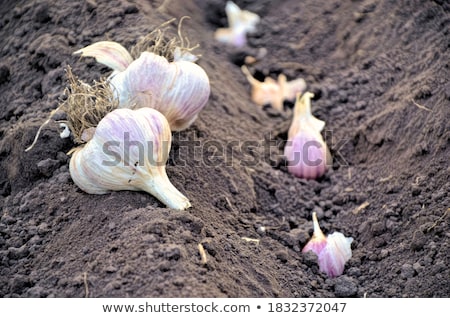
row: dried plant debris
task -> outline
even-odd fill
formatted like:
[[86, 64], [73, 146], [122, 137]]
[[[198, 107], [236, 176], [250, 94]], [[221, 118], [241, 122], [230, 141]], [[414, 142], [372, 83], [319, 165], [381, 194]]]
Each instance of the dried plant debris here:
[[93, 135], [95, 128], [103, 117], [110, 112], [118, 107], [118, 101], [115, 97], [108, 81], [104, 79], [97, 81], [92, 85], [83, 82], [73, 75], [70, 65], [66, 70], [67, 77], [69, 85], [64, 91], [66, 99], [60, 103], [58, 107], [51, 112], [48, 118], [39, 128], [31, 145], [24, 152], [30, 151], [36, 143], [39, 137], [42, 128], [48, 124], [56, 113], [60, 111], [64, 112], [66, 116], [66, 120], [58, 121], [63, 130], [60, 134], [60, 138], [66, 138], [72, 135], [75, 143], [80, 144], [87, 142]]
[[180, 19], [178, 26], [178, 36], [172, 37], [167, 34], [167, 29], [171, 23], [177, 20], [174, 18], [165, 22], [147, 35], [141, 38], [131, 49], [131, 55], [133, 59], [138, 59], [142, 52], [150, 52], [166, 58], [170, 62], [182, 59], [194, 62], [199, 58], [190, 52], [199, 47], [198, 44], [191, 47], [189, 39], [183, 36], [181, 30], [183, 20], [190, 17], [185, 16]]
[[113, 92], [109, 84], [106, 80], [94, 81], [93, 86], [83, 82], [74, 76], [69, 66], [67, 69], [67, 77], [69, 82], [69, 86], [65, 91], [67, 99], [58, 107], [65, 112], [67, 116], [67, 124], [71, 132], [76, 143], [85, 143], [87, 138], [83, 138], [83, 132], [91, 128], [95, 128], [103, 117], [118, 107], [118, 100], [114, 98]]

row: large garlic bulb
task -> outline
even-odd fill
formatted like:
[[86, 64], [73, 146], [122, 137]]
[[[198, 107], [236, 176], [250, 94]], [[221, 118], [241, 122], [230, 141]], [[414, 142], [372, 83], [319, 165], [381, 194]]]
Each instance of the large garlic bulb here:
[[119, 108], [130, 108], [135, 109], [143, 107], [149, 107], [154, 108], [161, 112], [168, 120], [172, 131], [179, 131], [187, 128], [195, 121], [199, 113], [204, 107], [209, 99], [210, 91], [209, 79], [203, 68], [193, 62], [192, 55], [188, 54], [181, 54], [179, 48], [175, 49], [173, 62], [169, 62], [166, 58], [150, 52], [143, 52], [138, 59], [134, 60], [125, 48], [116, 42], [106, 41], [100, 41], [74, 52], [83, 56], [95, 57], [97, 61], [115, 70], [110, 77], [110, 82], [115, 95], [119, 100]]
[[110, 81], [113, 88], [114, 93], [119, 100], [119, 107], [131, 107], [135, 108], [146, 107], [150, 107], [158, 110], [166, 116], [172, 130], [177, 131], [185, 129], [195, 121], [199, 113], [207, 103], [210, 92], [210, 86], [208, 77], [202, 68], [196, 64], [188, 61], [178, 61], [169, 63], [164, 57], [148, 52], [143, 52], [139, 58], [131, 63], [125, 71], [117, 73], [111, 77]]
[[174, 187], [168, 178], [165, 167], [171, 145], [171, 133], [169, 125], [166, 119], [160, 112], [150, 108], [141, 108], [136, 110], [126, 109], [117, 109], [107, 114], [99, 123], [91, 139], [82, 147], [75, 149], [70, 160], [70, 173], [73, 180], [83, 191], [92, 194], [102, 194], [116, 190], [131, 190], [136, 191], [143, 190], [153, 195], [168, 207], [181, 210], [185, 209], [191, 206], [188, 199]]
[[312, 115], [311, 110], [310, 99], [314, 96], [311, 92], [306, 92], [302, 95], [298, 94], [296, 103], [294, 109], [294, 117], [288, 133], [288, 140], [284, 150], [284, 154], [288, 164], [288, 171], [296, 177], [308, 179], [315, 179], [323, 175], [331, 164], [331, 157], [327, 146], [322, 137], [321, 132], [325, 125], [324, 121], [318, 119]]

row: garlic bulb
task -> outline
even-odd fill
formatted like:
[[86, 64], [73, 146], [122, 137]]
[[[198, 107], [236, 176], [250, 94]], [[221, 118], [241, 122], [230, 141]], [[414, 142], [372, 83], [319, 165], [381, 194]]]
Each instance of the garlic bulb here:
[[321, 271], [325, 273], [330, 277], [336, 277], [342, 274], [344, 270], [345, 264], [352, 256], [351, 245], [353, 238], [349, 237], [345, 237], [342, 233], [336, 232], [326, 237], [321, 230], [318, 222], [316, 213], [313, 211], [313, 220], [314, 232], [311, 239], [302, 250], [303, 254], [309, 251], [313, 251], [318, 257], [319, 267]]
[[247, 41], [246, 36], [247, 33], [256, 31], [256, 25], [260, 22], [260, 17], [256, 14], [246, 10], [241, 10], [236, 4], [231, 1], [227, 1], [225, 9], [228, 21], [229, 27], [227, 28], [221, 28], [217, 29], [213, 37], [220, 42], [233, 45], [237, 47], [241, 47], [245, 45]]
[[156, 109], [166, 116], [172, 131], [179, 131], [187, 128], [195, 121], [199, 113], [204, 107], [209, 99], [210, 91], [209, 79], [203, 68], [192, 62], [197, 58], [188, 52], [184, 52], [178, 48], [175, 48], [174, 54], [176, 61], [170, 62], [164, 57], [148, 52], [142, 52], [139, 58], [133, 61], [127, 51], [119, 43], [103, 41], [91, 45], [75, 52], [84, 56], [94, 57], [103, 64], [111, 67], [114, 71], [109, 78], [115, 96], [119, 101], [119, 108], [130, 108], [135, 109], [143, 107], [150, 107]]
[[288, 133], [288, 140], [284, 150], [284, 154], [288, 164], [288, 171], [296, 177], [308, 179], [316, 179], [323, 175], [331, 164], [331, 157], [327, 146], [322, 137], [321, 132], [324, 127], [325, 122], [314, 117], [311, 112], [310, 99], [315, 95], [309, 92], [307, 92], [302, 95], [298, 94], [296, 103], [294, 109], [294, 117]]
[[206, 104], [209, 98], [210, 90], [209, 81], [208, 77], [202, 68], [196, 64], [184, 60], [170, 63], [164, 58], [153, 53], [143, 52], [139, 58], [130, 64], [124, 72], [120, 72], [114, 75], [110, 80], [114, 93], [119, 100], [119, 107], [137, 108], [144, 107], [150, 107], [156, 109], [166, 116], [173, 131], [180, 131], [190, 126], [196, 119], [199, 113]]
[[251, 100], [260, 106], [269, 105], [282, 112], [283, 108], [283, 103], [285, 99], [290, 101], [294, 99], [298, 93], [302, 93], [306, 88], [306, 82], [301, 78], [288, 82], [286, 77], [284, 74], [280, 74], [277, 81], [269, 77], [265, 78], [264, 82], [260, 82], [252, 76], [247, 67], [244, 64], [241, 68], [251, 86]]
[[160, 112], [150, 108], [141, 108], [136, 110], [124, 109], [117, 109], [107, 114], [99, 123], [92, 137], [84, 146], [75, 149], [70, 160], [70, 173], [73, 180], [83, 191], [92, 194], [102, 194], [116, 190], [146, 191], [154, 196], [167, 206], [174, 209], [183, 210], [191, 206], [188, 199], [175, 188], [169, 180], [165, 170], [165, 166], [171, 145], [171, 132], [168, 122]]

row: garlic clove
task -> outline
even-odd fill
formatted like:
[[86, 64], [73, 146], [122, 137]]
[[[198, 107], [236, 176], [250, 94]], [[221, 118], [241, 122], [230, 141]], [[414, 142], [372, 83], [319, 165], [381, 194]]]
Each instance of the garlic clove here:
[[260, 106], [271, 105], [278, 110], [282, 110], [283, 104], [283, 92], [280, 86], [276, 81], [269, 77], [266, 77], [264, 82], [259, 81], [253, 77], [247, 67], [244, 64], [241, 69], [246, 77], [251, 86], [251, 98], [253, 102]]
[[269, 105], [282, 112], [284, 100], [293, 100], [298, 93], [302, 93], [306, 88], [306, 82], [301, 78], [288, 82], [286, 77], [284, 74], [280, 74], [277, 81], [269, 77], [265, 78], [264, 82], [259, 81], [253, 77], [247, 67], [244, 64], [241, 68], [251, 86], [251, 100], [260, 106]]
[[225, 8], [229, 26], [228, 28], [218, 28], [214, 34], [214, 38], [220, 42], [233, 45], [237, 47], [241, 47], [245, 45], [247, 41], [246, 36], [247, 33], [256, 31], [256, 26], [260, 21], [260, 17], [256, 14], [246, 10], [241, 10], [236, 4], [231, 1], [228, 1]]
[[323, 176], [332, 163], [331, 154], [320, 132], [324, 128], [325, 122], [314, 117], [311, 112], [310, 100], [314, 95], [306, 91], [300, 98], [300, 94], [297, 95], [297, 100], [294, 109], [294, 117], [288, 133], [288, 139], [284, 151], [288, 166], [288, 171], [296, 177], [308, 179], [316, 179]]
[[210, 91], [209, 79], [203, 68], [194, 63], [186, 61], [178, 61], [169, 63], [165, 58], [150, 52], [143, 52], [139, 58], [131, 63], [125, 71], [118, 73], [109, 80], [111, 84], [115, 95], [119, 100], [119, 107], [135, 108], [146, 107], [150, 107], [159, 111], [166, 116], [172, 130], [177, 131], [185, 129], [191, 125], [197, 117], [199, 112], [203, 109], [209, 99]]
[[344, 272], [345, 264], [352, 256], [351, 245], [353, 238], [346, 237], [341, 233], [335, 232], [332, 234], [327, 236], [327, 243], [324, 249], [319, 253], [318, 257], [319, 265], [319, 269], [330, 277], [336, 277], [340, 275]]
[[[284, 99], [291, 101], [295, 100], [296, 96], [305, 92], [307, 86], [306, 82], [303, 78], [299, 78], [285, 83], [282, 87], [283, 87], [283, 93]], [[280, 85], [282, 85], [281, 82]]]
[[183, 210], [191, 206], [188, 199], [176, 189], [167, 177], [165, 167], [171, 144], [171, 133], [169, 125], [164, 116], [155, 109], [147, 108], [141, 108], [137, 110], [125, 109], [117, 109], [107, 114], [99, 123], [92, 138], [82, 147], [76, 148], [73, 152], [69, 166], [72, 179], [83, 191], [92, 194], [102, 194], [112, 191], [126, 190], [137, 191], [143, 190], [153, 195], [170, 208]]
[[314, 252], [318, 257], [319, 269], [330, 277], [336, 277], [342, 274], [344, 270], [346, 262], [352, 257], [351, 244], [353, 242], [353, 238], [349, 237], [345, 237], [342, 233], [336, 232], [326, 237], [321, 230], [318, 222], [316, 213], [313, 211], [313, 218], [314, 232], [312, 237], [302, 250], [302, 254], [310, 251]]
[[296, 134], [293, 138], [289, 139], [285, 147], [284, 152], [287, 162], [287, 168], [290, 173], [299, 178], [310, 179], [316, 179], [324, 175], [328, 168], [330, 160], [330, 157], [328, 149], [319, 132], [318, 134], [307, 130], [302, 130]]
[[244, 28], [220, 28], [216, 30], [214, 34], [214, 38], [218, 41], [222, 43], [230, 44], [236, 47], [243, 47], [246, 43], [246, 33]]
[[74, 52], [74, 54], [81, 54], [82, 57], [94, 57], [96, 61], [109, 67], [115, 71], [124, 71], [129, 65], [133, 60], [129, 52], [123, 46], [116, 42], [110, 41], [101, 41], [92, 44], [88, 46]]
[[225, 9], [230, 29], [242, 28], [246, 32], [253, 32], [256, 30], [256, 26], [260, 21], [260, 17], [256, 14], [247, 10], [241, 10], [235, 3], [231, 1], [227, 1]]

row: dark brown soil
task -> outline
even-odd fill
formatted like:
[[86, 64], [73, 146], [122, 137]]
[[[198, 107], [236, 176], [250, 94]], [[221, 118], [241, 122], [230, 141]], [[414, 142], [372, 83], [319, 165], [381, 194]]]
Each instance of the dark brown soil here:
[[[216, 28], [226, 26], [225, 1], [168, 1], [160, 8], [162, 1], [104, 0], [66, 1], [2, 1], [0, 27], [0, 207], [0, 295], [6, 297], [436, 297], [450, 297], [449, 246], [450, 242], [449, 151], [450, 133], [450, 6], [448, 1], [333, 0], [235, 1], [239, 6], [259, 14], [262, 20], [246, 47], [237, 49], [217, 43], [212, 37]], [[170, 179], [191, 201], [193, 208], [181, 212], [168, 209], [147, 193], [122, 191], [100, 196], [84, 194], [70, 179], [67, 153], [74, 143], [60, 138], [58, 124], [52, 120], [31, 152], [24, 151], [51, 110], [56, 108], [66, 86], [65, 69], [70, 64], [75, 74], [88, 83], [111, 72], [90, 58], [81, 60], [71, 52], [96, 41], [111, 39], [129, 48], [141, 37], [172, 17], [187, 16], [183, 29], [193, 44], [199, 42], [200, 64], [211, 78], [211, 100], [191, 128], [175, 135], [167, 170]], [[289, 79], [303, 77], [314, 94], [313, 113], [327, 123], [325, 132], [334, 160], [333, 169], [317, 182], [298, 179], [288, 174], [281, 157], [292, 114], [292, 104], [286, 103], [284, 112], [259, 107], [250, 101], [250, 87], [240, 69], [245, 55], [257, 55], [266, 50], [266, 55], [250, 68], [258, 79], [285, 73]], [[324, 233], [339, 231], [354, 238], [353, 255], [341, 277], [330, 279], [319, 271], [315, 257], [300, 252], [312, 233], [311, 213], [316, 210]], [[207, 265], [202, 264], [197, 244], [205, 246]], [[242, 238], [259, 239], [259, 244]], [[169, 29], [176, 35], [176, 23]]]

